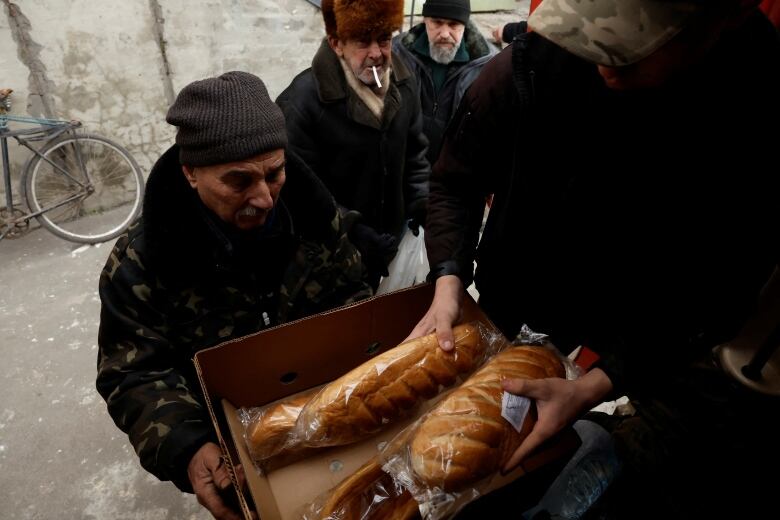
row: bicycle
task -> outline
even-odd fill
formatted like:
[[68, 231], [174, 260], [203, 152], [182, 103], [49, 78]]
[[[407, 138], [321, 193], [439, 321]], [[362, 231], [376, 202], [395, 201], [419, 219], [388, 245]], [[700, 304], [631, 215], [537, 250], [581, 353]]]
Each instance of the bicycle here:
[[[126, 230], [140, 213], [144, 187], [144, 181], [140, 168], [127, 150], [120, 145], [102, 136], [76, 131], [83, 126], [81, 122], [16, 116], [10, 115], [10, 89], [0, 90], [0, 139], [6, 200], [5, 208], [0, 209], [0, 239], [19, 236], [28, 230], [30, 220], [34, 218], [45, 228], [57, 236], [70, 241], [89, 244], [103, 242], [118, 236]], [[27, 204], [27, 210], [14, 207], [8, 147], [9, 137], [33, 153], [22, 168], [21, 193]], [[38, 150], [29, 143], [43, 141]]]

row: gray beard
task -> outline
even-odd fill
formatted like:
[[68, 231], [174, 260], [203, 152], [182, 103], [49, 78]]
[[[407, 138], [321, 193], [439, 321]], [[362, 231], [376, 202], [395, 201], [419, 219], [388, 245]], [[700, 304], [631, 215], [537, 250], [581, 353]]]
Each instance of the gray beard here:
[[442, 64], [446, 65], [453, 61], [454, 58], [457, 53], [459, 46], [454, 46], [451, 48], [444, 48], [436, 46], [434, 43], [429, 41], [429, 50], [431, 58], [436, 62]]

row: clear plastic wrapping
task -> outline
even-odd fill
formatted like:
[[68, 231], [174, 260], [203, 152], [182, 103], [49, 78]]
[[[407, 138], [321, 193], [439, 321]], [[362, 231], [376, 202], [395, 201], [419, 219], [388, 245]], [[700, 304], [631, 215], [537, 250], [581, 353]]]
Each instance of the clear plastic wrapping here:
[[250, 455], [257, 466], [261, 469], [268, 460], [281, 453], [290, 442], [290, 434], [305, 404], [317, 393], [318, 389], [313, 389], [267, 407], [243, 408], [239, 410], [239, 417], [244, 427], [244, 438]]
[[373, 458], [352, 475], [305, 507], [302, 513], [303, 520], [410, 520], [420, 517], [418, 504], [407, 490], [394, 481], [392, 477], [383, 471], [376, 458]]
[[582, 374], [581, 368], [572, 360], [562, 354], [549, 340], [549, 336], [545, 334], [535, 332], [524, 324], [511, 344], [515, 345], [544, 346], [554, 352], [564, 366], [566, 373], [566, 379], [573, 380], [579, 378]]
[[455, 347], [448, 353], [440, 348], [434, 334], [415, 339], [400, 345], [367, 362], [327, 385], [305, 405], [298, 418], [288, 446], [322, 447], [348, 444], [366, 438], [404, 415], [418, 404], [439, 394], [442, 388], [452, 385], [475, 370], [507, 345], [506, 338], [477, 321], [454, 327]]
[[578, 377], [578, 370], [548, 342], [545, 336], [535, 334], [525, 326], [518, 339], [522, 344], [504, 350], [493, 358], [457, 388], [448, 393], [438, 404], [388, 444], [378, 457], [384, 470], [393, 477], [395, 484], [409, 491], [418, 503], [426, 520], [437, 520], [450, 517], [467, 504], [484, 494], [490, 483], [536, 423], [536, 410], [530, 401], [504, 392], [500, 382], [506, 378], [519, 378]]

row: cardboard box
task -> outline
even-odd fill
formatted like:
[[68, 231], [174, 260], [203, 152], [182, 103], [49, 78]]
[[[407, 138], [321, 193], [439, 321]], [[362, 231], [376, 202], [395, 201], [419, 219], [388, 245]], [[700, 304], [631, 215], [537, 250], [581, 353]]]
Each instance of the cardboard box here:
[[[302, 507], [352, 473], [376, 453], [378, 444], [391, 438], [415, 418], [410, 418], [363, 442], [347, 446], [325, 449], [310, 457], [264, 474], [255, 471], [243, 441], [243, 428], [237, 416], [237, 408], [264, 405], [335, 379], [374, 356], [400, 343], [428, 309], [433, 295], [432, 285], [424, 285], [371, 299], [343, 308], [293, 322], [197, 352], [194, 362], [219, 439], [232, 470], [239, 463], [245, 467], [251, 498], [238, 490], [238, 502], [246, 518], [250, 518], [249, 511], [256, 510], [262, 520], [289, 520], [296, 517]], [[493, 328], [492, 324], [468, 295], [464, 304], [464, 321], [478, 320]], [[538, 459], [504, 476], [498, 476], [490, 485], [496, 489], [524, 474], [529, 467], [539, 463]]]

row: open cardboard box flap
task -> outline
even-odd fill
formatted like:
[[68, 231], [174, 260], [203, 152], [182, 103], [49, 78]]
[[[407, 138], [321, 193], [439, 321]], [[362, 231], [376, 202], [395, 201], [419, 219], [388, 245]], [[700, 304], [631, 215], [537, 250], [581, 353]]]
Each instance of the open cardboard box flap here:
[[[243, 463], [254, 508], [243, 492], [238, 490], [239, 505], [248, 520], [250, 510], [256, 509], [262, 520], [286, 520], [297, 517], [302, 507], [349, 475], [375, 454], [379, 443], [392, 437], [416, 418], [412, 417], [361, 443], [326, 450], [285, 467], [261, 474], [255, 470], [243, 441], [243, 427], [238, 417], [237, 408], [264, 405], [335, 379], [373, 356], [397, 345], [404, 339], [427, 310], [433, 295], [432, 285], [424, 285], [373, 298], [342, 308], [269, 329], [198, 352], [194, 361], [209, 411], [230, 468]], [[495, 328], [472, 299], [466, 296], [463, 322], [477, 320]], [[491, 483], [491, 488], [497, 488], [515, 479], [541, 462], [538, 458]], [[548, 459], [571, 451], [574, 442], [570, 439], [544, 456]]]

